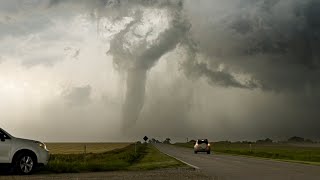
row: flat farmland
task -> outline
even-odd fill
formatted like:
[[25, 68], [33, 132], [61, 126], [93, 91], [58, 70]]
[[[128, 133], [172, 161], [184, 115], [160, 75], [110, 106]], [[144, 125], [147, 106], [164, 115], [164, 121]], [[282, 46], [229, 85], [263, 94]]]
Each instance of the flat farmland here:
[[131, 144], [132, 143], [46, 143], [48, 150], [49, 148], [50, 154], [81, 154], [86, 152], [87, 153], [100, 153], [110, 151], [116, 149], [120, 149], [125, 147]]

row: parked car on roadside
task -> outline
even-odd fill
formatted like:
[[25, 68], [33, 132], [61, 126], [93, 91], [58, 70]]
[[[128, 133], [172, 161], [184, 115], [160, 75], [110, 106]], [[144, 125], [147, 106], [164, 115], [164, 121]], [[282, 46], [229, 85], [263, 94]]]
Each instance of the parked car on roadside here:
[[11, 135], [4, 130], [0, 128], [0, 164], [9, 167], [14, 170], [14, 172], [25, 175], [30, 174], [38, 167], [47, 164], [49, 159], [49, 152], [44, 143], [38, 141], [18, 138]]
[[207, 139], [198, 139], [195, 144], [194, 147], [194, 153], [197, 154], [199, 152], [207, 152], [207, 154], [210, 154], [211, 150], [211, 146]]

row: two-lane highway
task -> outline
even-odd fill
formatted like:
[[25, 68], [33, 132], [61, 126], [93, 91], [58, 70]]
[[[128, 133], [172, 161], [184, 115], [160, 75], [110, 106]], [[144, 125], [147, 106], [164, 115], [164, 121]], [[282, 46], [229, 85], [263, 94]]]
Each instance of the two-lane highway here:
[[277, 161], [273, 160], [268, 160], [256, 158], [249, 158], [240, 156], [220, 155], [214, 153], [209, 155], [204, 153], [194, 154], [192, 149], [162, 144], [155, 144], [156, 147], [162, 152], [178, 159], [199, 168], [203, 172], [212, 177], [216, 180], [234, 180], [232, 179], [241, 180], [309, 180], [320, 180], [320, 166], [307, 165], [303, 164], [284, 162]]

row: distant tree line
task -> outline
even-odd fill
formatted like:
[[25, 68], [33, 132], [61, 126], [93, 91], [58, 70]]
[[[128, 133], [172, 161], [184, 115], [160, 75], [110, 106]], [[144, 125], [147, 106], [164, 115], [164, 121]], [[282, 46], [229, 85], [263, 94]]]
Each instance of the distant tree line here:
[[[225, 141], [219, 141], [215, 143], [229, 144], [233, 143], [250, 144], [268, 144], [275, 143], [275, 141], [270, 138], [265, 138], [267, 139], [261, 139], [254, 141], [240, 141], [232, 142], [227, 140]], [[310, 139], [306, 139], [301, 137], [295, 136], [293, 136], [284, 141], [277, 141], [280, 143], [318, 143]], [[153, 138], [152, 138], [147, 142], [150, 143], [158, 143], [171, 144], [171, 139], [169, 138], [164, 139], [166, 140], [161, 141], [157, 139]], [[193, 140], [188, 141], [188, 143], [193, 144], [195, 144], [196, 140], [192, 139]]]
[[[279, 141], [277, 142], [286, 143], [317, 143], [317, 142], [310, 140], [312, 139], [307, 139], [300, 137], [296, 136], [292, 136], [294, 137], [291, 137], [284, 141]], [[234, 143], [251, 144], [255, 143], [260, 144], [270, 144], [276, 142], [269, 138], [265, 138], [267, 139], [261, 139], [254, 142], [252, 141], [242, 141], [232, 142]], [[225, 143], [223, 144], [233, 143], [230, 141], [219, 141], [219, 143]]]
[[150, 143], [158, 143], [171, 144], [171, 139], [169, 138], [167, 138], [163, 141], [158, 140], [154, 138], [151, 139], [147, 142]]
[[294, 136], [290, 138], [289, 137], [288, 142], [303, 143], [316, 143], [310, 139], [305, 139], [301, 137], [295, 136]]

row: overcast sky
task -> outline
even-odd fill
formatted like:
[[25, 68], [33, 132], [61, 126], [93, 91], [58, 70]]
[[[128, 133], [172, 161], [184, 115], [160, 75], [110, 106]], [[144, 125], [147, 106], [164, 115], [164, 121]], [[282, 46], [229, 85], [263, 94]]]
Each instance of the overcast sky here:
[[168, 137], [180, 141], [187, 139], [204, 137], [213, 140], [253, 140], [268, 137], [279, 140], [294, 136], [301, 136], [320, 140], [320, 3], [316, 0], [198, 0], [171, 0], [167, 1], [145, 0], [66, 0], [0, 0], [0, 126], [17, 136], [45, 141], [132, 141], [141, 138], [145, 135], [160, 139]]

